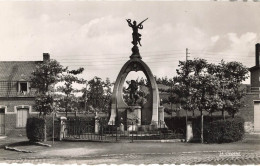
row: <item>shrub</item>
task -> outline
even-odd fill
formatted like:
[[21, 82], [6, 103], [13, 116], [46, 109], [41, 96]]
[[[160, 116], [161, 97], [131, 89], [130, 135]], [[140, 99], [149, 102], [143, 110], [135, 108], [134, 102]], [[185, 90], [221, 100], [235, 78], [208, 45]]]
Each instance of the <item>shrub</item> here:
[[[201, 116], [196, 116], [198, 117], [192, 117], [192, 126], [193, 136], [193, 140], [191, 141], [200, 141], [201, 135]], [[207, 126], [210, 122], [223, 119], [223, 117], [221, 116], [203, 116], [204, 132], [206, 127], [207, 129]], [[205, 132], [204, 133], [205, 135]]]
[[32, 118], [28, 118], [27, 121], [26, 128], [27, 138], [31, 141], [33, 142], [44, 141], [44, 134], [45, 120], [41, 118], [33, 117]]
[[[229, 117], [224, 120], [220, 117], [209, 117], [205, 116], [204, 118], [203, 129], [204, 133], [203, 131], [204, 142], [211, 143], [225, 143], [238, 141], [242, 139], [244, 134], [244, 121], [241, 117], [237, 117], [233, 118]], [[201, 130], [201, 117], [197, 117], [192, 120], [193, 135], [194, 139], [196, 139], [200, 138]]]
[[211, 122], [207, 125], [204, 128], [205, 131], [203, 135], [206, 142], [211, 143], [225, 143], [238, 141], [242, 139], [244, 134], [244, 120], [240, 117], [234, 117], [236, 118], [231, 118], [224, 120], [218, 120]]
[[166, 118], [165, 121], [166, 124], [169, 129], [173, 131], [177, 134], [177, 133], [182, 134], [186, 134], [186, 117], [173, 117], [171, 118]]

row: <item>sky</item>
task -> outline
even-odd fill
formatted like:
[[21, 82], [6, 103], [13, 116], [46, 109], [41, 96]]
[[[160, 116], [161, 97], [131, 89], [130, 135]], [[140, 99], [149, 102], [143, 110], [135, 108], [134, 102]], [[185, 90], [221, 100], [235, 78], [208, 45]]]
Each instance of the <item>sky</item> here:
[[[205, 59], [210, 63], [219, 63], [222, 59], [227, 62], [232, 61], [238, 61], [242, 63], [247, 67], [251, 67], [255, 65], [255, 44], [260, 42], [260, 3], [256, 2], [175, 2], [168, 1], [162, 2], [147, 1], [141, 2], [134, 1], [130, 2], [117, 1], [107, 2], [101, 1], [97, 2], [91, 1], [65, 1], [9, 2], [5, 1], [0, 3], [0, 18], [1, 22], [0, 31], [0, 48], [1, 52], [0, 57], [0, 61], [29, 61], [42, 60], [42, 53], [50, 53], [51, 58], [57, 60], [63, 65], [73, 69], [84, 67], [85, 71], [81, 76], [88, 80], [96, 76], [104, 79], [108, 76], [112, 82], [114, 82], [121, 68], [131, 55], [132, 42], [132, 31], [125, 19], [137, 20], [137, 23], [147, 18], [149, 19], [143, 23], [144, 28], [138, 32], [142, 34], [141, 46], [139, 48], [142, 59], [151, 69], [154, 75], [161, 77], [167, 76], [169, 78], [175, 76], [179, 61], [184, 61], [187, 47], [190, 53], [188, 59], [201, 58]], [[140, 73], [131, 72], [128, 77], [143, 77]], [[245, 83], [249, 83], [248, 79]]]

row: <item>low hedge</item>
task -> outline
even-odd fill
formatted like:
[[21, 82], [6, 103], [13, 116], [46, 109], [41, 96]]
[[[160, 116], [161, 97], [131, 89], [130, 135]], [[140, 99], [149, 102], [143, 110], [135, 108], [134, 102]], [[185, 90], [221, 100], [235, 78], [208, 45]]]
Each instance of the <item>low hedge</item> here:
[[225, 143], [238, 141], [242, 139], [244, 135], [244, 120], [240, 117], [234, 117], [236, 118], [231, 118], [224, 120], [218, 120], [211, 122], [207, 125], [204, 127], [204, 131], [205, 131], [203, 135], [204, 136], [204, 140], [208, 143]]
[[186, 117], [174, 117], [170, 118], [165, 118], [165, 122], [168, 128], [173, 131], [177, 134], [177, 133], [182, 134], [186, 134]]
[[27, 138], [31, 141], [33, 142], [44, 141], [44, 134], [45, 120], [41, 118], [36, 117], [32, 117], [27, 119], [26, 130]]
[[[191, 118], [192, 124], [193, 138], [192, 142], [193, 141], [195, 142], [200, 141], [201, 137], [201, 116], [196, 116], [198, 117], [193, 117]], [[223, 117], [221, 116], [203, 116], [204, 131], [205, 131], [205, 127], [207, 127], [207, 125], [211, 122], [223, 119]], [[205, 132], [204, 133], [205, 135]]]
[[[227, 117], [224, 121], [221, 116], [218, 117], [214, 116], [216, 117], [205, 116], [203, 120], [204, 120], [203, 127], [203, 134], [204, 142], [209, 143], [226, 143], [238, 141], [242, 139], [244, 135], [244, 122], [243, 118], [239, 117], [234, 117], [236, 118]], [[200, 138], [201, 132], [201, 117], [197, 117], [192, 120], [193, 136], [195, 140]]]

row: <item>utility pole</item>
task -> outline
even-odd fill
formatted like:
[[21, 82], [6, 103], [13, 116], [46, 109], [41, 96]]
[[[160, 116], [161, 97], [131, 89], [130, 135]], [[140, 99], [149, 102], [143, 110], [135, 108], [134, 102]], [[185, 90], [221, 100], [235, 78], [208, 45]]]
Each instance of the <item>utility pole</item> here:
[[[170, 96], [172, 97], [173, 96], [172, 92], [173, 86], [173, 81], [170, 82], [171, 86]], [[173, 110], [172, 105], [172, 101], [170, 101], [170, 106], [172, 111]]]
[[189, 56], [187, 55], [191, 53], [188, 52], [188, 48], [186, 48], [186, 64]]
[[84, 108], [85, 112], [86, 110], [86, 106], [87, 108], [86, 104], [87, 98], [87, 80], [86, 83], [86, 88], [85, 95]]
[[[188, 141], [187, 137], [188, 135], [188, 120], [187, 109], [185, 109], [186, 111], [186, 144]], [[190, 56], [187, 56], [191, 53], [188, 52], [188, 48], [186, 48], [186, 68], [188, 71], [188, 64], [187, 66], [188, 57]]]

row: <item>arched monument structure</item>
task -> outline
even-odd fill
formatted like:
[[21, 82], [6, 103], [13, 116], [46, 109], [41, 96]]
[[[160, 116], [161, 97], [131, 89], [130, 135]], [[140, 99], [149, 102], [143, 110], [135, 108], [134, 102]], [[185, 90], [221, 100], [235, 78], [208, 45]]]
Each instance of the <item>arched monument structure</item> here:
[[133, 39], [132, 44], [134, 45], [132, 49], [132, 54], [129, 60], [124, 64], [119, 73], [115, 82], [112, 96], [111, 115], [110, 113], [109, 125], [116, 124], [120, 119], [124, 119], [127, 113], [126, 110], [133, 106], [127, 105], [123, 99], [123, 86], [126, 78], [128, 74], [132, 71], [142, 71], [145, 75], [148, 81], [149, 85], [148, 87], [149, 91], [149, 95], [146, 102], [143, 106], [141, 110], [141, 125], [145, 123], [151, 124], [154, 123], [158, 125], [164, 123], [164, 112], [163, 108], [160, 104], [159, 93], [157, 84], [152, 72], [146, 63], [142, 61], [137, 44], [141, 45], [140, 42], [141, 38], [139, 37], [141, 36], [138, 32], [138, 30], [143, 28], [142, 24], [145, 20], [137, 25], [135, 20], [132, 25], [130, 18], [127, 21], [129, 25], [133, 30], [133, 35], [132, 33]]

